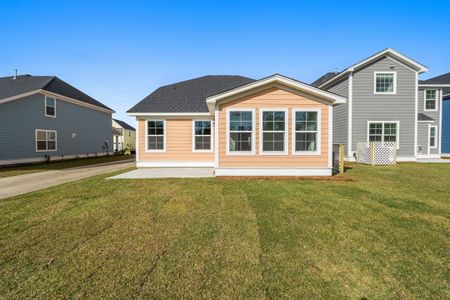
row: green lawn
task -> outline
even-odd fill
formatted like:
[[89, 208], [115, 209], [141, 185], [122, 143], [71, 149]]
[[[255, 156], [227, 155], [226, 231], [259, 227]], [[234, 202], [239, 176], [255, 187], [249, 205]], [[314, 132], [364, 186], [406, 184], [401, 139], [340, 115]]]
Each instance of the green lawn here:
[[5, 177], [21, 175], [30, 173], [43, 172], [43, 171], [56, 170], [68, 168], [77, 167], [95, 164], [104, 163], [123, 160], [130, 159], [134, 159], [134, 154], [133, 156], [125, 155], [114, 155], [112, 156], [96, 157], [90, 158], [71, 160], [37, 164], [8, 167], [4, 167], [0, 168], [0, 178]]
[[376, 167], [353, 165], [340, 181], [287, 179], [219, 179], [104, 180], [105, 176], [99, 176], [33, 193], [0, 201], [0, 294], [7, 298], [90, 298], [94, 299], [109, 298], [340, 298], [352, 299], [423, 298], [450, 299], [450, 164], [403, 164], [393, 167]]

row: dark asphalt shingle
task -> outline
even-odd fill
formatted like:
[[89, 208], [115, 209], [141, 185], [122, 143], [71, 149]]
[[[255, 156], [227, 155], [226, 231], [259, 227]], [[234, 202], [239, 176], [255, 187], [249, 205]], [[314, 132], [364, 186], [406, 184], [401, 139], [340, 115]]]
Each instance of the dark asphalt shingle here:
[[418, 121], [434, 121], [434, 119], [423, 113], [418, 113]]
[[130, 109], [128, 113], [151, 112], [175, 112], [179, 113], [184, 112], [208, 112], [208, 108], [206, 102], [206, 98], [213, 95], [256, 81], [253, 79], [241, 76], [229, 75], [209, 75], [172, 84], [161, 87], [157, 89]]
[[[421, 84], [450, 84], [450, 72], [445, 74], [443, 74], [426, 80], [422, 80], [418, 82]], [[444, 88], [443, 89], [443, 95], [450, 95], [450, 88], [448, 87]]]
[[112, 111], [112, 109], [67, 83], [55, 76], [42, 76], [20, 75], [16, 78], [10, 77], [4, 77], [0, 78], [0, 99], [11, 97], [40, 89], [55, 93], [89, 104]]
[[329, 72], [327, 73], [310, 84], [313, 86], [318, 87], [328, 81], [340, 74], [339, 72]]

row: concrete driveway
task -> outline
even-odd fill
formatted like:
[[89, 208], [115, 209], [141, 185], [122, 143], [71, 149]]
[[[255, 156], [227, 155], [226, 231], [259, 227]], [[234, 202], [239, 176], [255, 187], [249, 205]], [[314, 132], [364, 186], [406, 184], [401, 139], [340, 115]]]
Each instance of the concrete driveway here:
[[214, 177], [214, 168], [140, 168], [135, 170], [121, 174], [108, 178], [109, 179], [137, 179], [160, 178], [199, 178]]
[[8, 177], [0, 178], [0, 199], [14, 196], [43, 189], [61, 184], [70, 182], [106, 173], [113, 172], [123, 169], [133, 167], [135, 166], [135, 160], [128, 160], [126, 161], [115, 162], [65, 169], [48, 171]]

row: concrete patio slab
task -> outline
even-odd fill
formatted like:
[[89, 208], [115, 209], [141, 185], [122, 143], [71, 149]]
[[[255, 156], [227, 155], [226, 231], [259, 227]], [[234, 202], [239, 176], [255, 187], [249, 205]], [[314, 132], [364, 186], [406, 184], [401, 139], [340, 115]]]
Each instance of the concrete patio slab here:
[[419, 159], [421, 158], [417, 159], [417, 162], [420, 163], [450, 163], [450, 159], [433, 158], [429, 159]]
[[214, 168], [140, 168], [135, 170], [121, 174], [108, 178], [109, 179], [139, 179], [162, 178], [201, 178], [214, 177]]

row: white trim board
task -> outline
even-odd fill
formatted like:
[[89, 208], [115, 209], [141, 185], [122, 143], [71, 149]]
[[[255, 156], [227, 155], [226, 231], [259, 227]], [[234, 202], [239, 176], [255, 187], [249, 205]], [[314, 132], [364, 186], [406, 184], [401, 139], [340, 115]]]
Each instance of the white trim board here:
[[311, 94], [324, 100], [329, 104], [337, 104], [346, 103], [347, 99], [346, 98], [330, 92], [328, 92], [312, 86], [295, 80], [278, 74], [277, 74], [261, 79], [234, 89], [205, 98], [210, 112], [214, 111], [215, 104], [219, 102], [222, 103], [233, 100], [232, 96], [236, 96], [248, 91], [262, 87], [268, 85], [276, 83], [286, 86], [293, 89]]
[[332, 168], [216, 168], [215, 171], [215, 176], [332, 176]]

